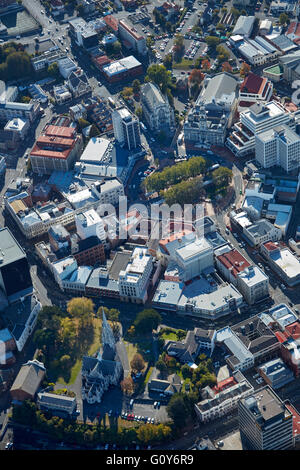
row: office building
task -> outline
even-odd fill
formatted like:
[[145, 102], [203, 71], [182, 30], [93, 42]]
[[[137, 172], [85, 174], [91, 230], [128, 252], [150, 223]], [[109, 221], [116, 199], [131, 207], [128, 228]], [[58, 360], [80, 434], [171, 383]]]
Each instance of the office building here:
[[98, 237], [104, 244], [106, 241], [106, 234], [104, 228], [104, 224], [98, 213], [93, 209], [88, 209], [90, 210], [82, 211], [75, 215], [75, 220], [77, 232], [81, 239], [83, 240], [93, 236]]
[[0, 229], [0, 288], [8, 299], [11, 302], [15, 301], [28, 294], [32, 293], [33, 289], [29, 266], [25, 253], [8, 228], [4, 228]]
[[231, 377], [218, 384], [217, 387], [212, 388], [208, 386], [203, 389], [203, 395], [207, 397], [195, 405], [195, 410], [197, 417], [201, 423], [206, 423], [215, 420], [236, 410], [240, 399], [248, 396], [253, 393], [253, 388], [252, 386], [240, 371], [235, 371]]
[[280, 166], [284, 171], [288, 172], [299, 169], [300, 163], [300, 136], [287, 125], [281, 125], [260, 133], [255, 136], [255, 158], [260, 163], [263, 168], [270, 168], [274, 166]]
[[113, 111], [112, 116], [112, 120], [114, 132], [114, 135], [118, 143], [122, 146], [126, 146], [130, 150], [134, 149], [140, 146], [141, 142], [140, 133], [139, 119], [134, 115], [129, 112], [125, 107]]
[[284, 386], [288, 383], [292, 382], [294, 379], [294, 375], [292, 371], [285, 365], [281, 358], [277, 358], [266, 363], [260, 366], [258, 370], [261, 376], [264, 380], [272, 389], [276, 390]]
[[272, 129], [281, 125], [286, 124], [293, 129], [295, 129], [295, 124], [293, 115], [285, 111], [281, 104], [274, 101], [272, 101], [265, 104], [260, 103], [254, 104], [248, 109], [240, 114], [240, 120], [233, 125], [233, 129], [226, 141], [226, 144], [233, 153], [238, 156], [243, 156], [255, 151], [255, 136], [262, 132]]
[[242, 294], [248, 304], [252, 305], [261, 300], [269, 296], [269, 278], [265, 275], [263, 271], [256, 266], [249, 266], [244, 270], [237, 274], [237, 286], [239, 290]]
[[69, 32], [71, 36], [74, 40], [77, 45], [82, 47], [86, 49], [89, 49], [98, 45], [98, 37], [97, 33], [94, 28], [90, 25], [81, 17], [78, 17], [69, 21], [70, 28]]
[[147, 291], [153, 267], [153, 263], [152, 256], [147, 253], [147, 249], [143, 248], [135, 248], [132, 253], [131, 257], [125, 269], [119, 272], [119, 280], [120, 298], [124, 301], [131, 301], [135, 303], [145, 303], [147, 299]]
[[282, 401], [268, 385], [246, 398], [242, 398], [239, 402], [238, 408], [239, 416], [239, 426], [242, 443], [244, 448], [251, 450], [280, 450], [291, 449], [293, 442], [293, 415]]
[[121, 19], [118, 23], [118, 28], [119, 36], [125, 47], [132, 49], [136, 52], [141, 55], [146, 55], [148, 50], [146, 43], [146, 38], [138, 33], [136, 29], [128, 25], [125, 20]]

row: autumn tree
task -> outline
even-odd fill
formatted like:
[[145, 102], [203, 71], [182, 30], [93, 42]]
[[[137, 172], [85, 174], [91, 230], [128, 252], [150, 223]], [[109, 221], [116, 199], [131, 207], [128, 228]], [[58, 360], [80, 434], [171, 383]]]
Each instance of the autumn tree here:
[[130, 363], [131, 368], [132, 370], [135, 374], [143, 371], [145, 367], [145, 363], [143, 358], [141, 355], [141, 354], [136, 353]]
[[242, 77], [246, 77], [249, 73], [251, 69], [250, 65], [245, 62], [243, 62], [240, 69], [240, 76]]
[[201, 67], [202, 65], [202, 70], [206, 72], [207, 71], [211, 68], [211, 65], [209, 60], [208, 59], [204, 59], [202, 62]]
[[189, 82], [192, 83], [197, 83], [199, 86], [204, 78], [204, 77], [203, 73], [198, 69], [193, 69], [189, 76]]
[[130, 377], [126, 377], [121, 381], [120, 386], [122, 391], [126, 396], [130, 396], [133, 394], [134, 390], [134, 383], [132, 378]]
[[225, 72], [231, 73], [232, 72], [232, 68], [230, 64], [229, 65], [229, 61], [228, 63], [227, 61], [223, 63], [222, 66], [222, 71]]

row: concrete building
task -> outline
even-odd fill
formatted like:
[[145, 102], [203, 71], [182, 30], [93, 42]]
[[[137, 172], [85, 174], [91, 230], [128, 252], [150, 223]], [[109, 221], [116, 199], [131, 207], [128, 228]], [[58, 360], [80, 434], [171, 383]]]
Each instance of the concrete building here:
[[263, 168], [270, 168], [274, 166], [280, 166], [284, 171], [288, 172], [299, 169], [300, 163], [300, 136], [289, 127], [286, 125], [281, 125], [260, 133], [255, 136], [255, 158], [260, 163]]
[[275, 242], [280, 240], [282, 237], [282, 233], [281, 229], [276, 227], [267, 220], [265, 219], [260, 219], [255, 223], [243, 229], [243, 233], [247, 240], [251, 246], [258, 246], [270, 240]]
[[86, 239], [93, 236], [98, 237], [104, 244], [106, 241], [106, 234], [104, 228], [104, 224], [101, 218], [97, 212], [93, 208], [85, 211], [79, 212], [75, 217], [76, 229], [78, 234], [82, 240]]
[[241, 254], [237, 249], [232, 249], [228, 246], [222, 250], [222, 254], [216, 254], [215, 263], [216, 261], [216, 266], [219, 271], [224, 277], [227, 281], [233, 283], [231, 284], [237, 285], [237, 275], [242, 272], [251, 265]]
[[286, 124], [293, 129], [295, 129], [295, 123], [292, 115], [284, 110], [280, 103], [273, 101], [265, 104], [260, 103], [252, 105], [248, 110], [241, 113], [240, 116], [240, 121], [234, 124], [232, 131], [226, 142], [226, 144], [235, 155], [240, 156], [246, 155], [255, 151], [255, 136], [262, 132], [269, 130], [281, 125]]
[[261, 300], [269, 296], [269, 278], [265, 275], [263, 271], [256, 266], [249, 266], [244, 270], [237, 274], [237, 286], [241, 293], [242, 293], [248, 304], [252, 305]]
[[136, 116], [132, 114], [124, 107], [114, 110], [112, 114], [112, 120], [115, 138], [120, 145], [125, 146], [130, 150], [137, 148], [141, 145], [140, 131], [139, 120]]
[[182, 274], [181, 279], [185, 282], [190, 280], [209, 270], [211, 270], [213, 266], [213, 249], [210, 243], [205, 240], [205, 238], [200, 239], [196, 239], [195, 241], [177, 249], [175, 257], [177, 263], [182, 269]]
[[229, 284], [217, 284], [211, 276], [199, 277], [199, 278], [186, 285], [173, 281], [161, 280], [155, 293], [152, 303], [153, 307], [165, 311], [174, 311], [181, 315], [187, 315], [212, 321], [236, 311], [243, 303], [243, 297], [233, 285]]
[[146, 43], [146, 38], [138, 33], [136, 29], [128, 25], [125, 20], [120, 19], [118, 23], [118, 30], [119, 36], [121, 40], [125, 47], [132, 49], [137, 53], [145, 57], [148, 51]]
[[43, 412], [51, 412], [52, 415], [57, 416], [64, 418], [69, 418], [76, 417], [77, 406], [77, 402], [76, 397], [71, 397], [64, 395], [60, 395], [52, 393], [44, 392], [40, 392], [37, 396], [37, 404], [39, 409]]
[[285, 365], [281, 358], [278, 358], [261, 365], [258, 369], [261, 376], [264, 380], [272, 389], [276, 390], [286, 385], [294, 380], [294, 375], [292, 371]]
[[232, 124], [232, 120], [236, 109], [239, 83], [235, 77], [226, 72], [215, 75], [211, 78], [207, 79], [205, 85], [199, 95], [192, 110], [188, 114], [187, 118], [184, 124], [184, 135], [185, 141], [189, 141], [194, 144], [207, 144], [222, 145], [225, 140], [227, 130]]
[[261, 249], [262, 254], [263, 254], [272, 270], [274, 270], [280, 277], [288, 286], [292, 287], [300, 283], [300, 262], [298, 258], [286, 247], [282, 247], [277, 244], [269, 242], [265, 242]]
[[227, 385], [227, 387], [217, 392], [209, 387], [205, 387], [205, 391], [207, 395], [205, 399], [195, 405], [195, 410], [197, 417], [201, 423], [205, 423], [221, 417], [230, 413], [238, 407], [239, 400], [252, 394], [254, 390], [252, 386], [240, 371], [233, 372], [231, 379], [231, 383]]
[[89, 24], [81, 17], [76, 18], [69, 21], [70, 28], [69, 29], [69, 33], [70, 35], [77, 45], [82, 47], [86, 49], [89, 49], [98, 45], [98, 38], [97, 33], [93, 27]]
[[120, 299], [124, 301], [130, 301], [134, 303], [145, 303], [148, 297], [147, 290], [148, 288], [153, 267], [153, 263], [152, 256], [147, 253], [147, 249], [143, 248], [135, 248], [132, 253], [130, 260], [124, 270], [120, 271], [119, 276]]
[[175, 128], [175, 121], [174, 112], [168, 101], [167, 96], [163, 96], [161, 92], [157, 86], [150, 82], [143, 85], [141, 89], [141, 101], [142, 105], [143, 115], [151, 131], [159, 133], [162, 130], [169, 132], [172, 132]]
[[241, 399], [238, 406], [239, 416], [239, 428], [243, 447], [250, 450], [281, 450], [290, 449], [293, 444], [293, 415], [282, 401], [268, 385], [246, 398]]
[[245, 39], [239, 44], [237, 48], [240, 54], [252, 65], [256, 66], [260, 66], [268, 62], [274, 61], [281, 53], [278, 48], [273, 45], [261, 36], [257, 36], [253, 39]]

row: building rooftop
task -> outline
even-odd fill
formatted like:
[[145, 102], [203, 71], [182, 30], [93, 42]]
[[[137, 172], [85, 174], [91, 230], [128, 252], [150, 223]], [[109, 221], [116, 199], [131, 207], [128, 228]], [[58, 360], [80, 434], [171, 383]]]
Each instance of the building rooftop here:
[[220, 262], [224, 265], [227, 270], [230, 270], [232, 275], [236, 278], [237, 274], [243, 271], [248, 267], [250, 266], [250, 264], [242, 255], [238, 250], [234, 249], [230, 250], [232, 251], [227, 251], [227, 252], [217, 257]]
[[243, 404], [251, 411], [256, 420], [263, 426], [267, 425], [271, 422], [274, 422], [276, 418], [279, 419], [284, 419], [293, 414], [287, 409], [282, 401], [273, 391], [269, 386], [267, 386], [259, 390], [258, 390], [249, 397], [242, 399]]
[[26, 257], [25, 253], [10, 231], [7, 227], [0, 229], [0, 266], [1, 268], [5, 266], [18, 260]]
[[299, 275], [300, 269], [300, 262], [292, 253], [288, 248], [284, 248], [273, 252], [269, 255], [279, 268], [285, 273], [287, 277], [291, 278], [295, 277]]
[[261, 282], [267, 281], [268, 277], [259, 267], [255, 266], [250, 266], [247, 268], [242, 272], [238, 273], [239, 278], [250, 287], [254, 286]]

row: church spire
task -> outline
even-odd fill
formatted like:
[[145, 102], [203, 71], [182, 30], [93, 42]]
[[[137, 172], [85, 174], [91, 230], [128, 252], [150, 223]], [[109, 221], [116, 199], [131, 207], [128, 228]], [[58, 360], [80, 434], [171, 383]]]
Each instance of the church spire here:
[[[116, 348], [115, 339], [111, 328], [107, 320], [103, 307], [102, 308], [102, 348], [103, 352], [102, 357], [104, 359], [106, 358], [111, 360], [111, 357], [115, 354]], [[108, 356], [110, 357], [105, 357]]]

